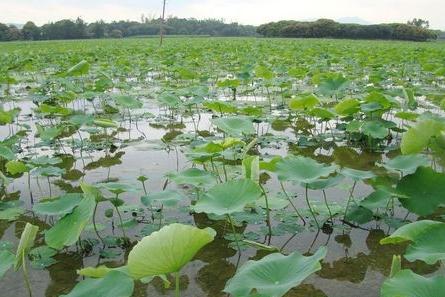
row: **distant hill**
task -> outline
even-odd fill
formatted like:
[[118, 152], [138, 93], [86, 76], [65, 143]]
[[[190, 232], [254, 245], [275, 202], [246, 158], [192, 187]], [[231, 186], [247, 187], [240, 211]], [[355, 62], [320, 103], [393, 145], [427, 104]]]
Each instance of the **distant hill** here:
[[372, 23], [368, 21], [360, 18], [358, 17], [343, 17], [336, 20], [340, 23], [351, 24], [369, 25]]

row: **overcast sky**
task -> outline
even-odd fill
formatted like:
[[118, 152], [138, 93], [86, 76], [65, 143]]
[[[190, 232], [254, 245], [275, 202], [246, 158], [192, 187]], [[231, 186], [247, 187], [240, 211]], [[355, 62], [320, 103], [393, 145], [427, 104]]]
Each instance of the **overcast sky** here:
[[[335, 20], [347, 17], [356, 17], [372, 23], [397, 22], [404, 22], [415, 17], [419, 17], [430, 20], [431, 27], [445, 30], [445, 0], [167, 0], [167, 14], [182, 17], [209, 18], [215, 18], [256, 25], [275, 20], [286, 19], [307, 20], [321, 18], [330, 18]], [[40, 25], [52, 21], [68, 18], [75, 18], [79, 16], [89, 22], [101, 19], [106, 21], [117, 20], [139, 20], [141, 15], [152, 16], [159, 16], [162, 8], [162, 0], [74, 0], [70, 1], [56, 0], [0, 0], [0, 22], [7, 23], [22, 23], [31, 20]]]

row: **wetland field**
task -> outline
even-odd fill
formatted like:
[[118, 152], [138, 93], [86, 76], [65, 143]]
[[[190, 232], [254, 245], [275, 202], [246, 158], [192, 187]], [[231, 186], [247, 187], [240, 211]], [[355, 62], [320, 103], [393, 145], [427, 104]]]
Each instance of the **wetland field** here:
[[238, 38], [177, 38], [167, 38], [161, 48], [155, 38], [103, 40], [0, 43], [0, 297], [159, 297], [163, 296], [202, 297], [445, 297], [445, 46], [445, 42], [353, 41], [349, 40]]

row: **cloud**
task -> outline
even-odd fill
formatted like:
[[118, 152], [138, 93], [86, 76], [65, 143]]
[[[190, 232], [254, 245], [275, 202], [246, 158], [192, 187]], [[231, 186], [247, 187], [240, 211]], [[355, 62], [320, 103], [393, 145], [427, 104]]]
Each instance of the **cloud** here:
[[[442, 14], [444, 7], [443, 0], [308, 0], [202, 0], [167, 0], [167, 15], [173, 15], [183, 17], [208, 18], [216, 18], [239, 22], [245, 24], [258, 24], [283, 19], [298, 19], [302, 20], [322, 18], [338, 19], [345, 17], [357, 17], [373, 23], [396, 22], [404, 22], [415, 17], [429, 19], [433, 28], [445, 28], [445, 19]], [[66, 5], [66, 1], [47, 0], [23, 0], [7, 1], [1, 0], [0, 5], [1, 16], [0, 22], [9, 22], [22, 23], [30, 19], [40, 24], [65, 18], [75, 18], [79, 16], [88, 21], [103, 19], [107, 21], [125, 19], [138, 20], [142, 14], [153, 16], [160, 16], [162, 0], [79, 0]]]

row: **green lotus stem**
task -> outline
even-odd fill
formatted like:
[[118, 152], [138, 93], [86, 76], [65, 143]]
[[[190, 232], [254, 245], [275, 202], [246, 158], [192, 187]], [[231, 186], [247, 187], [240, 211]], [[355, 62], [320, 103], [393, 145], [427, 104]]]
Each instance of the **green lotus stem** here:
[[308, 184], [305, 184], [305, 199], [310, 212], [316, 224], [318, 229], [320, 229], [320, 226], [317, 219], [315, 214], [310, 204], [308, 194]]
[[228, 213], [227, 216], [232, 229], [233, 235], [234, 233], [235, 240], [239, 254], [241, 254], [241, 250], [236, 230], [235, 231], [235, 227], [232, 219], [230, 215]]
[[347, 214], [349, 209], [350, 205], [353, 195], [354, 190], [357, 183], [357, 181], [354, 181], [354, 183], [351, 189], [350, 194], [348, 198], [347, 204], [345, 210], [343, 221], [346, 221]]
[[145, 181], [141, 181], [145, 195], [147, 195], [147, 189], [146, 191]]
[[27, 268], [26, 263], [25, 253], [22, 253], [22, 266], [24, 278], [25, 284], [28, 291], [29, 297], [32, 297], [32, 291], [29, 279], [29, 276]]
[[228, 177], [225, 164], [225, 159], [223, 156], [222, 168], [223, 166], [223, 174], [224, 172], [225, 182], [229, 181], [228, 180]]
[[93, 227], [96, 234], [98, 238], [101, 242], [104, 248], [105, 248], [105, 244], [97, 229], [96, 222], [96, 216], [98, 205], [98, 203], [96, 202], [93, 214], [93, 218], [92, 219], [93, 223]]
[[49, 189], [49, 195], [51, 199], [52, 197], [52, 192], [50, 180], [49, 176], [47, 176], [47, 180]]
[[31, 187], [31, 176], [29, 170], [27, 174], [28, 180], [27, 178], [28, 182], [28, 188], [30, 195], [31, 205], [35, 204], [34, 203], [33, 195]]
[[[123, 237], [125, 238], [127, 237], [124, 229], [122, 217], [120, 212], [117, 206], [113, 204], [113, 205], [115, 208], [118, 215], [121, 227], [122, 233], [123, 233]], [[118, 195], [116, 195], [116, 199], [118, 199]]]
[[179, 271], [175, 273], [175, 297], [180, 297], [180, 273]]
[[302, 221], [305, 226], [306, 224], [306, 222], [304, 218], [300, 213], [296, 207], [293, 203], [291, 199], [291, 198], [286, 191], [282, 182], [280, 180], [280, 185], [283, 192], [287, 199], [290, 203], [292, 207], [295, 211], [296, 213]]
[[262, 186], [260, 182], [259, 185], [263, 193], [263, 195], [265, 199], [266, 207], [267, 223], [269, 234], [269, 242], [272, 235], [271, 223], [270, 212], [269, 205], [268, 196], [263, 186]]
[[327, 200], [327, 197], [325, 189], [322, 190], [322, 191], [325, 204], [328, 210], [330, 218], [331, 223], [333, 223], [333, 218], [332, 213]]

